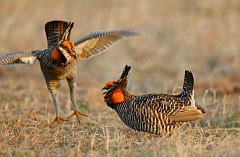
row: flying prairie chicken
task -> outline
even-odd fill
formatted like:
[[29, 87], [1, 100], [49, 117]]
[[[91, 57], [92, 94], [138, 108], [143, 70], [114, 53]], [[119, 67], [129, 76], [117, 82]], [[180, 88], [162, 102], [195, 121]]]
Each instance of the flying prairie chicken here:
[[194, 92], [193, 88], [194, 84], [194, 79], [192, 73], [189, 71], [185, 71], [185, 74], [183, 86], [182, 93], [178, 95], [172, 95], [156, 93], [139, 96], [132, 95], [128, 92], [126, 88], [127, 84], [127, 79], [128, 73], [131, 67], [126, 65], [121, 76], [119, 80], [115, 81], [111, 81], [107, 82], [103, 90], [108, 90], [104, 94], [104, 98], [107, 105], [116, 111], [122, 121], [127, 125], [133, 129], [140, 131], [146, 132], [163, 136], [164, 135], [168, 135], [173, 133], [176, 129], [181, 127], [185, 122], [194, 121], [203, 118], [204, 109], [198, 106], [196, 108], [194, 97]]
[[55, 108], [56, 116], [52, 124], [56, 122], [59, 124], [60, 122], [66, 120], [59, 116], [58, 109], [58, 101], [56, 96], [57, 90], [60, 86], [60, 80], [66, 79], [68, 83], [70, 91], [70, 97], [72, 105], [73, 114], [67, 118], [69, 118], [75, 115], [80, 123], [79, 117], [82, 115], [87, 116], [78, 110], [75, 99], [75, 91], [77, 75], [76, 67], [75, 63], [77, 60], [89, 58], [107, 49], [116, 42], [125, 37], [133, 36], [139, 34], [132, 30], [118, 30], [105, 32], [101, 31], [94, 32], [87, 36], [86, 36], [75, 42], [72, 42], [70, 39], [71, 30], [74, 24], [73, 22], [55, 21], [46, 22], [45, 29], [47, 40], [48, 48], [41, 50], [25, 51], [21, 51], [13, 52], [8, 54], [0, 55], [0, 64], [8, 65], [9, 64], [29, 63], [31, 64], [38, 60], [40, 63], [41, 70], [45, 78], [48, 89], [51, 94]]

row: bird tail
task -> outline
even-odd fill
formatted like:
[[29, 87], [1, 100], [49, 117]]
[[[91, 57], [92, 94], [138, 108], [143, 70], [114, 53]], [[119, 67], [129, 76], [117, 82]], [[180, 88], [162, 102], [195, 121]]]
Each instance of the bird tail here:
[[183, 87], [182, 91], [180, 95], [182, 97], [187, 97], [192, 98], [194, 94], [193, 85], [194, 87], [194, 79], [193, 75], [191, 71], [187, 71], [186, 69], [185, 73]]
[[66, 30], [68, 27], [68, 22], [63, 21], [59, 21], [55, 20], [56, 21], [51, 21], [47, 23], [46, 22], [45, 29], [45, 30], [47, 38], [51, 38], [55, 37], [56, 38], [60, 38]]
[[58, 42], [64, 38], [69, 39], [70, 37], [70, 35], [71, 29], [73, 25], [73, 23], [69, 22], [54, 20], [56, 21], [51, 21], [47, 23], [46, 22], [45, 29], [46, 35], [48, 43], [48, 47], [50, 47], [54, 45], [58, 44]]

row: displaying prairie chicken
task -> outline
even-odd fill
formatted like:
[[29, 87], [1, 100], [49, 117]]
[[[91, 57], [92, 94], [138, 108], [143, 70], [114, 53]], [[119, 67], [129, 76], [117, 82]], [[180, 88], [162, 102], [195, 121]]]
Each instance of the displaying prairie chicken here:
[[72, 42], [70, 39], [71, 30], [74, 24], [73, 22], [57, 21], [51, 21], [45, 24], [45, 29], [47, 40], [48, 48], [41, 50], [25, 51], [21, 51], [13, 52], [8, 54], [0, 55], [0, 64], [11, 64], [28, 63], [33, 64], [37, 59], [40, 63], [40, 66], [53, 100], [56, 116], [53, 123], [58, 122], [65, 120], [59, 116], [58, 109], [58, 101], [56, 97], [57, 91], [60, 85], [60, 80], [66, 79], [68, 83], [70, 91], [70, 97], [72, 104], [73, 114], [67, 118], [69, 118], [75, 115], [80, 123], [79, 119], [80, 115], [86, 115], [80, 112], [76, 106], [75, 95], [75, 91], [77, 75], [76, 67], [75, 63], [77, 60], [89, 58], [107, 49], [113, 44], [123, 38], [126, 37], [137, 35], [136, 31], [130, 30], [118, 30], [105, 32], [101, 31], [94, 32], [87, 36], [86, 36], [75, 42]]
[[140, 131], [146, 132], [163, 136], [164, 135], [168, 135], [174, 132], [176, 129], [181, 127], [185, 122], [194, 121], [203, 118], [204, 109], [200, 107], [195, 107], [194, 92], [193, 88], [194, 84], [194, 79], [192, 73], [189, 71], [185, 71], [185, 74], [183, 86], [182, 93], [178, 95], [172, 95], [156, 93], [139, 96], [132, 95], [128, 92], [126, 88], [127, 84], [127, 79], [128, 73], [131, 67], [126, 65], [121, 76], [119, 80], [115, 81], [111, 81], [107, 82], [103, 90], [108, 90], [104, 94], [104, 98], [107, 105], [116, 111], [122, 121], [127, 125], [133, 129]]

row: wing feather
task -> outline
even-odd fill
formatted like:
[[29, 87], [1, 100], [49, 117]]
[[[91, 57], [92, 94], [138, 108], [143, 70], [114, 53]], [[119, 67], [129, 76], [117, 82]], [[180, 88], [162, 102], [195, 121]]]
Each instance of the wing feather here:
[[121, 39], [125, 37], [127, 37], [134, 36], [140, 34], [135, 31], [130, 29], [127, 29], [123, 30], [117, 30], [105, 32], [103, 31], [98, 31], [94, 32], [83, 38], [75, 42], [75, 48], [77, 56], [77, 59], [83, 59], [91, 57], [102, 52], [106, 50], [110, 47], [115, 43]]
[[38, 56], [39, 52], [41, 52], [41, 50], [37, 50], [33, 51], [20, 51], [14, 52], [7, 54], [0, 55], [0, 64], [4, 65], [17, 64], [21, 63], [24, 64], [33, 64], [36, 60]]
[[202, 114], [201, 110], [197, 109], [197, 107], [191, 106], [188, 106], [184, 107], [181, 111], [176, 113], [176, 114], [169, 116], [169, 117], [172, 121], [179, 122], [185, 122], [198, 120], [203, 118], [203, 112]]

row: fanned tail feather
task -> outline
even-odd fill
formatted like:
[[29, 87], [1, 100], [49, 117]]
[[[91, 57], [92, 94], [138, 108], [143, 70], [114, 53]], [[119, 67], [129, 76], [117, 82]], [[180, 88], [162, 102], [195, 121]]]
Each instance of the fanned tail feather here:
[[[64, 33], [67, 29], [68, 28], [70, 23], [64, 21], [60, 21], [56, 20], [54, 21], [48, 21], [50, 22], [46, 23], [45, 27], [46, 37], [47, 37], [48, 47], [50, 47], [55, 45], [61, 40]], [[70, 32], [69, 35], [70, 37]]]
[[194, 78], [191, 72], [192, 71], [187, 71], [186, 69], [185, 73], [183, 86], [182, 93], [179, 95], [182, 97], [192, 97], [193, 95], [194, 89], [193, 91], [194, 82]]

